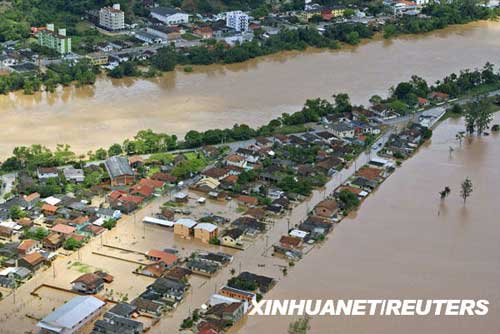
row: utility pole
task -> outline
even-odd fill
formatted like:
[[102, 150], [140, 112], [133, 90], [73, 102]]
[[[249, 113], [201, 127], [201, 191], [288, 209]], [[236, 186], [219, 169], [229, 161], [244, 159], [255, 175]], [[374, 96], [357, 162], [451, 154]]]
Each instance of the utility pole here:
[[269, 237], [270, 236], [266, 235], [266, 244], [264, 252], [265, 257], [267, 255], [268, 245], [268, 241]]

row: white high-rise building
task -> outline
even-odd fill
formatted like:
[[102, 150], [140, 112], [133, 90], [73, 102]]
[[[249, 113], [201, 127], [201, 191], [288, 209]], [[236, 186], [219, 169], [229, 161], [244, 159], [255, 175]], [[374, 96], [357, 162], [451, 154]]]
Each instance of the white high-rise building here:
[[249, 24], [249, 16], [241, 11], [234, 11], [230, 12], [226, 12], [226, 26], [234, 29], [237, 31], [242, 31], [244, 32], [248, 30]]
[[124, 12], [120, 8], [120, 4], [115, 4], [111, 7], [105, 7], [100, 9], [99, 16], [99, 25], [106, 29], [111, 31], [120, 30], [125, 28]]

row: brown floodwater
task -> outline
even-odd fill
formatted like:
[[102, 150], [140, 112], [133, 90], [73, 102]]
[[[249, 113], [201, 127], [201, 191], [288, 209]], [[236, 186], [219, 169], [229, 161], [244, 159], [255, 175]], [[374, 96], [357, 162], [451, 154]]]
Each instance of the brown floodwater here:
[[[454, 135], [464, 128], [462, 121], [449, 119], [435, 130], [431, 142], [420, 149], [416, 156], [407, 161], [365, 201], [355, 217], [347, 218], [339, 224], [334, 233], [322, 247], [313, 251], [293, 268], [265, 298], [272, 299], [487, 299], [490, 303], [488, 316], [465, 317], [443, 316], [409, 317], [316, 317], [312, 319], [310, 333], [472, 333], [498, 333], [500, 328], [500, 227], [499, 223], [500, 209], [498, 202], [500, 179], [500, 136], [496, 135], [468, 140], [460, 147]], [[292, 317], [250, 317], [237, 333], [285, 333]], [[465, 205], [459, 195], [460, 183], [469, 176], [474, 186], [474, 192]], [[452, 188], [451, 195], [444, 201], [439, 200], [438, 192], [447, 185]], [[500, 122], [500, 115], [496, 114], [495, 123]], [[454, 151], [450, 156], [449, 147], [453, 147]]]
[[288, 52], [233, 65], [195, 67], [194, 73], [185, 73], [181, 70], [154, 80], [136, 79], [113, 80], [104, 77], [99, 79], [94, 87], [60, 89], [56, 94], [39, 93], [28, 97], [19, 92], [0, 97], [0, 157], [8, 156], [15, 146], [39, 143], [52, 147], [57, 143], [69, 143], [79, 154], [133, 136], [138, 130], [146, 128], [182, 135], [191, 129], [201, 130], [210, 128], [231, 126], [235, 123], [262, 124], [284, 112], [298, 111], [307, 98], [328, 97], [337, 92], [348, 92], [355, 103], [365, 103], [372, 94], [385, 94], [389, 87], [416, 74], [433, 81], [460, 69], [482, 66], [486, 61], [495, 62], [500, 54], [500, 23], [482, 22], [447, 29], [425, 35], [398, 38], [392, 41], [374, 40], [353, 48], [331, 51], [310, 50], [306, 52]]

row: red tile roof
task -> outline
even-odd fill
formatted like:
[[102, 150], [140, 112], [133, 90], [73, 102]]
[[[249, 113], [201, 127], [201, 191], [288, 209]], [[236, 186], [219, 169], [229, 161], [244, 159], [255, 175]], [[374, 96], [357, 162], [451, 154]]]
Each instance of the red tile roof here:
[[43, 262], [44, 261], [44, 257], [39, 253], [35, 252], [24, 256], [22, 259], [28, 263], [32, 266], [35, 266]]
[[241, 195], [236, 199], [239, 201], [246, 204], [253, 205], [257, 205], [258, 203], [258, 199], [254, 197], [245, 195]]
[[153, 195], [154, 191], [154, 189], [148, 186], [138, 184], [132, 187], [131, 186], [130, 193], [133, 194], [138, 194], [144, 197], [149, 197]]
[[38, 243], [38, 241], [31, 239], [25, 239], [27, 240], [23, 240], [19, 246], [17, 248], [18, 251], [24, 252]]
[[147, 186], [151, 188], [160, 188], [164, 186], [164, 182], [159, 180], [149, 179], [142, 179], [139, 181], [139, 185]]
[[62, 224], [58, 224], [49, 229], [53, 232], [54, 232], [62, 234], [66, 234], [68, 235], [74, 233], [76, 229], [74, 227], [67, 225]]
[[44, 204], [41, 209], [42, 209], [42, 211], [54, 213], [58, 210], [58, 207], [53, 205], [48, 204]]
[[160, 260], [159, 261], [166, 263], [164, 264], [170, 265], [174, 264], [177, 260], [177, 256], [173, 254], [154, 249], [149, 250], [146, 255], [149, 257], [155, 258], [159, 258]]

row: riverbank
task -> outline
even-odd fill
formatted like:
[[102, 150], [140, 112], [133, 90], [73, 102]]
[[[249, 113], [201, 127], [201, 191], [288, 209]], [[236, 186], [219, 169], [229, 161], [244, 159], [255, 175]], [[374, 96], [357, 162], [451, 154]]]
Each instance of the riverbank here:
[[68, 143], [78, 154], [120, 141], [135, 134], [138, 130], [149, 128], [158, 131], [167, 131], [180, 137], [190, 130], [205, 130], [211, 128], [230, 127], [235, 123], [244, 123], [253, 126], [263, 125], [263, 121], [280, 116], [284, 112], [293, 112], [300, 109], [306, 99], [316, 96], [327, 98], [334, 92], [342, 91], [349, 94], [354, 104], [368, 104], [367, 98], [375, 94], [384, 96], [387, 92], [386, 88], [408, 79], [413, 74], [419, 75], [431, 82], [464, 68], [472, 68], [495, 58], [500, 51], [500, 45], [494, 42], [500, 28], [500, 24], [492, 22], [480, 22], [412, 38], [373, 41], [351, 49], [320, 52], [313, 50], [302, 53], [288, 53], [233, 65], [213, 65], [195, 69], [194, 73], [173, 72], [154, 80], [113, 80], [107, 79], [97, 80], [96, 87], [70, 88], [61, 89], [55, 94], [37, 93], [32, 96], [12, 93], [6, 96], [0, 96], [0, 139], [3, 144], [0, 148], [0, 156], [4, 158], [17, 146], [38, 143], [51, 147], [56, 143]]

